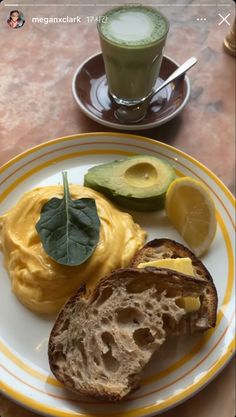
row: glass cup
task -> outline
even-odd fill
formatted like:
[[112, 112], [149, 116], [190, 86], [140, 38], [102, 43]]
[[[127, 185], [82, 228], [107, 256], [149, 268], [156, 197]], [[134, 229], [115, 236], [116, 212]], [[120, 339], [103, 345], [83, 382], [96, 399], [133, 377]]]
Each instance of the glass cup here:
[[153, 8], [140, 5], [136, 6], [131, 5], [129, 6], [122, 6], [108, 11], [103, 18], [98, 24], [98, 30], [108, 84], [110, 94], [116, 103], [120, 105], [132, 106], [141, 103], [151, 94], [159, 74], [163, 55], [163, 50], [169, 28], [168, 20], [158, 11]]

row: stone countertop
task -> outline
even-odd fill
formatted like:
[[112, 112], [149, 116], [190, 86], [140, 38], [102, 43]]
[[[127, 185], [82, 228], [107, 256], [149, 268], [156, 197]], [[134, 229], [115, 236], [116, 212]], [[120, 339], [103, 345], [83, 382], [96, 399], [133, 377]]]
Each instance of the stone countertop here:
[[[104, 6], [95, 8], [62, 6], [63, 1], [57, 1], [61, 7], [31, 6], [18, 7], [25, 14], [26, 22], [23, 28], [14, 30], [7, 26], [6, 20], [11, 8], [0, 4], [0, 133], [0, 165], [6, 162], [17, 154], [37, 144], [59, 137], [84, 132], [111, 130], [92, 121], [82, 114], [73, 100], [71, 92], [71, 80], [76, 69], [86, 58], [100, 50], [95, 24], [86, 22], [86, 16], [100, 15], [108, 8], [105, 3], [110, 4], [108, 0], [102, 2]], [[166, 125], [150, 130], [135, 133], [162, 141], [187, 152], [204, 164], [218, 176], [233, 193], [235, 192], [235, 131], [234, 125], [235, 103], [235, 60], [223, 52], [222, 43], [230, 28], [225, 22], [219, 25], [220, 19], [218, 12], [225, 16], [230, 13], [228, 20], [232, 24], [234, 16], [234, 4], [228, 0], [229, 6], [213, 7], [193, 6], [193, 2], [188, 1], [190, 7], [160, 7], [161, 11], [170, 19], [171, 27], [165, 53], [181, 63], [194, 54], [200, 62], [189, 73], [191, 84], [191, 97], [188, 105], [180, 115]], [[234, 417], [234, 364], [232, 360], [218, 377], [196, 396], [162, 415], [168, 417], [179, 415], [183, 417]], [[32, 417], [37, 415], [25, 410], [0, 394], [0, 417]], [[32, 23], [32, 17], [73, 16], [82, 16], [82, 22], [78, 24], [54, 24]], [[197, 20], [204, 17], [205, 21]]]

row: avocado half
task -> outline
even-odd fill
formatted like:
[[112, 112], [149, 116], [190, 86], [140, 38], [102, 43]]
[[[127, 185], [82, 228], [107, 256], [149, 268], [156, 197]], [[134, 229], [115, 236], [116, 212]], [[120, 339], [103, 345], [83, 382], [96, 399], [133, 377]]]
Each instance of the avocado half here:
[[119, 160], [115, 160], [109, 163], [103, 164], [90, 168], [84, 178], [84, 185], [100, 192], [116, 203], [124, 207], [138, 211], [154, 211], [164, 208], [165, 198], [166, 192], [170, 184], [176, 177], [173, 167], [165, 161], [158, 158], [146, 155], [139, 155]]

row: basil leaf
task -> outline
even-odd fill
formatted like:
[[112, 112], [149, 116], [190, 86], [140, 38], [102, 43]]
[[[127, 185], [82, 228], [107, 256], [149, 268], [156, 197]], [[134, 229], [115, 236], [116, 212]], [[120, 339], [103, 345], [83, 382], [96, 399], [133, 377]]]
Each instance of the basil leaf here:
[[67, 172], [62, 173], [63, 179], [64, 195], [62, 199], [56, 198], [50, 199], [42, 208], [39, 220], [36, 225], [36, 229], [39, 234], [43, 247], [47, 254], [53, 259], [60, 264], [74, 266], [79, 265], [86, 261], [93, 253], [99, 240], [100, 221], [97, 212], [95, 200], [90, 198], [83, 198], [75, 200], [71, 199], [67, 177]]

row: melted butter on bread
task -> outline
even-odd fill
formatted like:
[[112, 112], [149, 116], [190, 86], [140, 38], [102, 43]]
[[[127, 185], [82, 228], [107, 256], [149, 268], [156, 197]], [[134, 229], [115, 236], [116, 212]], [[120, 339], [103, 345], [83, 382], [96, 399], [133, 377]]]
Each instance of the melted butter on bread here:
[[[194, 272], [191, 259], [187, 257], [183, 258], [168, 258], [160, 259], [153, 261], [141, 263], [138, 266], [138, 268], [154, 267], [159, 268], [167, 268], [174, 271], [186, 274], [187, 275], [194, 276]], [[183, 297], [178, 300], [178, 305], [183, 308], [189, 313], [191, 312], [198, 311], [200, 307], [201, 303], [198, 297]]]
[[184, 308], [187, 313], [190, 313], [199, 310], [201, 305], [199, 297], [193, 297], [188, 296], [178, 299], [176, 304], [180, 307]]
[[191, 259], [187, 257], [185, 258], [168, 258], [160, 259], [153, 261], [138, 264], [138, 268], [153, 267], [162, 268], [166, 268], [179, 272], [184, 273], [187, 275], [194, 276], [194, 272]]

